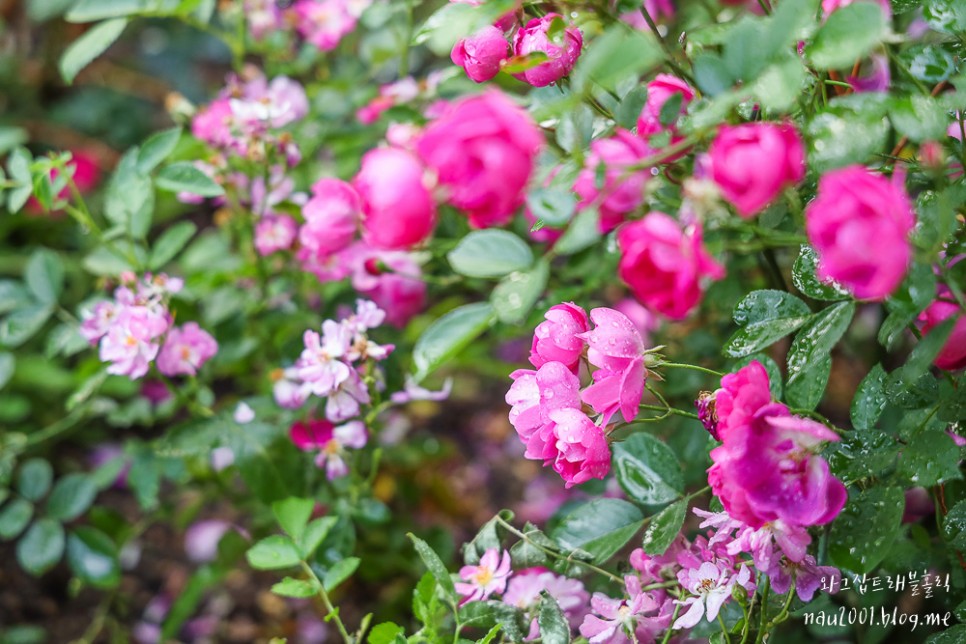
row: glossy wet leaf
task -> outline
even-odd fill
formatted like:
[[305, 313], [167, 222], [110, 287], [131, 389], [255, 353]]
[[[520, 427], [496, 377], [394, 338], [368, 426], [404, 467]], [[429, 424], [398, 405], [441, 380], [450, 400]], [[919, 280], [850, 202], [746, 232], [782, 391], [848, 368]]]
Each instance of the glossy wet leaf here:
[[959, 0], [926, 0], [923, 4], [923, 16], [928, 24], [933, 28], [942, 32], [953, 34], [966, 32], [966, 5]]
[[261, 540], [251, 547], [246, 554], [247, 562], [254, 568], [260, 570], [270, 570], [288, 568], [298, 565], [301, 560], [301, 556], [295, 545], [289, 537], [281, 535], [272, 535]]
[[[890, 130], [890, 124], [883, 108], [873, 108], [869, 105], [858, 108], [851, 108], [839, 102], [816, 114], [807, 122], [805, 133], [809, 144], [808, 157], [810, 166], [821, 172], [857, 163], [866, 163], [878, 153], [887, 151], [885, 149]], [[867, 3], [857, 3], [849, 6], [859, 6]]]
[[813, 299], [827, 301], [838, 301], [850, 298], [848, 291], [834, 283], [821, 282], [817, 276], [818, 257], [814, 249], [807, 245], [801, 245], [800, 252], [793, 266], [792, 273], [792, 280], [795, 287], [805, 295]]
[[917, 94], [906, 97], [894, 98], [890, 101], [889, 113], [890, 119], [898, 132], [916, 142], [933, 139], [939, 139], [945, 135], [948, 124], [948, 118], [941, 104], [934, 98]]
[[875, 2], [857, 2], [846, 6], [841, 6], [830, 14], [812, 42], [805, 49], [806, 56], [818, 69], [837, 69], [846, 67], [851, 68], [855, 61], [869, 53], [889, 32], [888, 22], [882, 8]]
[[639, 530], [644, 521], [640, 510], [632, 504], [622, 500], [602, 498], [594, 500], [579, 507], [566, 516], [551, 532], [550, 536], [566, 550], [581, 550], [590, 554], [596, 564], [607, 560], [625, 545]]
[[453, 581], [445, 565], [433, 549], [423, 540], [410, 533], [407, 535], [412, 542], [418, 554], [436, 581], [447, 597], [454, 600], [457, 596]]
[[952, 507], [942, 522], [942, 529], [943, 537], [949, 545], [960, 551], [966, 549], [966, 501], [961, 501]]
[[911, 437], [900, 454], [899, 463], [899, 471], [912, 487], [930, 487], [939, 483], [962, 478], [959, 466], [960, 458], [959, 449], [950, 437], [943, 432], [923, 431]]
[[618, 481], [630, 499], [648, 505], [666, 503], [679, 497], [683, 489], [683, 476], [681, 467], [674, 453], [666, 444], [651, 435], [639, 432], [613, 446], [612, 467]]
[[878, 362], [861, 381], [851, 404], [850, 416], [853, 427], [858, 430], [869, 429], [874, 426], [885, 407], [887, 400], [885, 385], [887, 374]]
[[549, 263], [545, 260], [539, 260], [532, 269], [507, 275], [493, 290], [490, 298], [498, 319], [502, 322], [510, 324], [522, 322], [546, 289], [550, 271]]
[[727, 357], [742, 357], [761, 350], [804, 325], [812, 316], [811, 310], [804, 302], [792, 295], [783, 291], [771, 290], [759, 290], [749, 293], [736, 307], [733, 314], [734, 321], [742, 328], [735, 332], [722, 350]]
[[82, 526], [75, 529], [67, 539], [67, 559], [75, 576], [85, 583], [98, 588], [112, 588], [120, 582], [120, 563], [116, 545], [106, 534], [90, 526]]
[[824, 309], [813, 317], [810, 322], [797, 333], [787, 356], [788, 377], [785, 388], [786, 398], [796, 406], [812, 408], [817, 403], [816, 396], [820, 399], [828, 377], [832, 350], [848, 328], [855, 311], [855, 304], [851, 302], [840, 302]]
[[652, 518], [643, 535], [642, 546], [645, 553], [651, 555], [660, 555], [664, 553], [680, 532], [686, 516], [688, 507], [687, 500], [682, 499], [668, 506]]
[[516, 271], [521, 271], [530, 267], [533, 262], [533, 255], [528, 245], [519, 237], [507, 231], [496, 229], [474, 231], [463, 237], [454, 249], [447, 254], [447, 258], [454, 271], [464, 276], [487, 278], [500, 277]]
[[474, 303], [461, 306], [449, 312], [431, 324], [418, 339], [413, 350], [413, 360], [417, 380], [421, 380], [465, 348], [489, 327], [495, 316], [495, 311], [491, 303]]
[[834, 565], [862, 574], [870, 572], [886, 557], [898, 533], [905, 504], [903, 491], [896, 487], [877, 487], [854, 493], [841, 513], [832, 524], [829, 539], [829, 554]]
[[570, 627], [566, 617], [557, 602], [547, 591], [542, 591], [540, 598], [537, 616], [541, 642], [545, 644], [570, 644]]
[[918, 44], [908, 48], [900, 53], [899, 58], [913, 76], [924, 83], [935, 84], [948, 80], [956, 72], [956, 63], [953, 55], [936, 44]]

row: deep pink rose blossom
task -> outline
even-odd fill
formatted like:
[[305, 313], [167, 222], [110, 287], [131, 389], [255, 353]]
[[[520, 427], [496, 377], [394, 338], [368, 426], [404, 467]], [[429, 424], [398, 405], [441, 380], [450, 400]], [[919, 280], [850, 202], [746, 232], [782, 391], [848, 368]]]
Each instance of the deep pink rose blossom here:
[[532, 19], [513, 36], [513, 52], [515, 56], [525, 56], [532, 53], [539, 52], [547, 55], [548, 60], [522, 72], [514, 74], [515, 77], [535, 87], [544, 87], [559, 80], [571, 72], [581, 52], [583, 41], [581, 32], [576, 27], [562, 27], [553, 38], [549, 33], [555, 20], [562, 23], [564, 19], [560, 14], [549, 13], [542, 17]]
[[377, 148], [363, 155], [360, 171], [352, 182], [362, 199], [364, 216], [364, 237], [369, 244], [378, 248], [391, 249], [407, 249], [418, 245], [431, 235], [436, 223], [436, 205], [425, 183], [424, 170], [418, 160], [409, 152], [394, 148]]
[[710, 147], [709, 154], [712, 165], [712, 177], [726, 200], [733, 204], [742, 217], [749, 218], [759, 213], [787, 187], [795, 185], [803, 179], [805, 171], [805, 159], [804, 146], [793, 125], [756, 122], [733, 126], [722, 126]]
[[471, 36], [459, 40], [454, 46], [451, 52], [451, 59], [453, 63], [462, 67], [469, 78], [478, 83], [484, 82], [491, 79], [499, 73], [501, 62], [508, 57], [509, 45], [503, 32], [495, 26], [487, 26]]
[[681, 105], [678, 115], [684, 114], [688, 105], [695, 98], [695, 92], [684, 80], [668, 74], [660, 74], [647, 85], [647, 97], [646, 102], [637, 121], [638, 135], [646, 139], [665, 130], [666, 126], [662, 125], [660, 117], [662, 109], [667, 101], [676, 94], [681, 95]]
[[[624, 221], [626, 215], [639, 207], [644, 201], [644, 188], [650, 176], [646, 170], [629, 170], [634, 165], [650, 154], [650, 149], [643, 141], [626, 130], [618, 129], [612, 137], [593, 141], [583, 169], [574, 183], [573, 190], [581, 199], [577, 206], [580, 210], [596, 204], [600, 213], [599, 228], [602, 233], [610, 232]], [[599, 165], [604, 165], [605, 169], [603, 186], [598, 186], [597, 174]]]
[[665, 213], [652, 212], [643, 219], [625, 225], [618, 231], [617, 240], [620, 252], [619, 276], [631, 289], [638, 300], [647, 307], [672, 319], [683, 319], [701, 300], [703, 293], [702, 282], [706, 279], [722, 279], [725, 270], [704, 250], [700, 226], [684, 227]]
[[302, 248], [320, 258], [342, 250], [351, 244], [355, 237], [361, 216], [362, 204], [360, 196], [350, 184], [335, 178], [323, 178], [315, 183], [312, 187], [313, 196], [302, 206], [302, 214], [305, 221], [299, 232], [299, 240]]
[[908, 236], [915, 224], [915, 217], [910, 199], [903, 186], [901, 176], [897, 175], [890, 180], [861, 166], [855, 165], [828, 172], [819, 179], [817, 197], [805, 208], [806, 232], [819, 257], [818, 278], [825, 280], [834, 280], [848, 288], [858, 299], [881, 300], [893, 293], [905, 276], [911, 257], [911, 251]]
[[933, 362], [936, 367], [948, 371], [956, 371], [966, 367], [966, 317], [955, 302], [948, 287], [942, 286], [939, 290], [937, 299], [920, 314], [918, 319], [920, 329], [924, 335], [928, 334], [932, 329], [951, 317], [960, 314], [951, 333], [937, 355]]
[[465, 98], [453, 104], [448, 111], [428, 126], [416, 142], [416, 149], [422, 159], [437, 175], [448, 202], [466, 213], [473, 227], [482, 228], [506, 224], [524, 200], [524, 191], [532, 173], [535, 159], [543, 143], [543, 138], [530, 116], [499, 91], [490, 91], [484, 94]]
[[604, 430], [594, 423], [583, 413], [577, 409], [563, 408], [549, 412], [549, 416], [555, 427], [557, 455], [552, 464], [553, 468], [564, 479], [566, 488], [595, 479], [604, 479], [609, 472], [611, 456]]

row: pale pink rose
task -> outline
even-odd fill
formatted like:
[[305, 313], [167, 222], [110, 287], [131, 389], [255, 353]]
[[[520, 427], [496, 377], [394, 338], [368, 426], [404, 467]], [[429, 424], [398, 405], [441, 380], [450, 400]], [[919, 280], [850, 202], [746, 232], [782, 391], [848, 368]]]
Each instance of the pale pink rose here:
[[532, 173], [535, 159], [543, 143], [543, 138], [530, 116], [502, 93], [492, 90], [481, 95], [464, 98], [453, 104], [450, 109], [426, 128], [416, 143], [418, 153], [428, 167], [435, 171], [449, 202], [466, 213], [472, 226], [479, 228], [506, 224], [523, 201], [525, 189]]
[[756, 122], [734, 126], [722, 126], [709, 150], [712, 167], [712, 177], [726, 200], [733, 204], [742, 217], [749, 218], [759, 213], [787, 187], [795, 185], [803, 179], [805, 171], [805, 159], [804, 146], [793, 125]]
[[[585, 166], [578, 176], [572, 188], [581, 199], [576, 208], [581, 209], [596, 205], [600, 214], [599, 228], [602, 233], [608, 233], [623, 222], [627, 214], [638, 208], [644, 202], [644, 188], [650, 176], [647, 169], [630, 169], [652, 152], [643, 141], [626, 130], [618, 129], [612, 137], [596, 140], [591, 143], [590, 152], [585, 161]], [[605, 167], [603, 186], [599, 186], [597, 174], [600, 164]]]
[[905, 276], [911, 257], [911, 251], [908, 236], [915, 224], [915, 216], [910, 199], [902, 184], [902, 177], [897, 174], [890, 180], [861, 166], [855, 165], [828, 172], [819, 179], [817, 197], [807, 207], [805, 212], [807, 236], [817, 252], [819, 260], [818, 277], [824, 280], [834, 280], [847, 288], [859, 299], [882, 300], [894, 292]]
[[[549, 13], [542, 17], [530, 19], [513, 37], [513, 52], [515, 56], [524, 56], [537, 52], [547, 54], [548, 60], [522, 72], [514, 74], [515, 77], [535, 87], [543, 87], [559, 80], [571, 72], [581, 52], [583, 42], [582, 35], [579, 29], [567, 26], [562, 15], [555, 13]], [[552, 38], [549, 32], [555, 19], [562, 28]]]
[[589, 327], [588, 315], [582, 308], [571, 302], [556, 305], [550, 308], [545, 315], [545, 320], [535, 328], [529, 360], [533, 366], [539, 368], [545, 363], [554, 361], [564, 363], [572, 372], [577, 373], [579, 363], [585, 344], [578, 335], [587, 331]]
[[297, 234], [297, 225], [293, 219], [286, 215], [268, 215], [259, 220], [254, 229], [254, 244], [257, 252], [263, 256], [291, 248]]
[[499, 73], [502, 61], [508, 57], [509, 45], [502, 31], [495, 26], [487, 26], [471, 36], [459, 40], [454, 46], [451, 52], [451, 59], [453, 63], [462, 67], [469, 78], [478, 83], [489, 80]]
[[468, 565], [461, 568], [459, 575], [462, 581], [455, 584], [455, 589], [462, 597], [460, 605], [475, 601], [484, 601], [493, 594], [500, 594], [505, 591], [508, 579], [512, 574], [510, 553], [504, 550], [501, 554], [496, 548], [491, 548], [484, 553], [477, 565]]
[[157, 358], [158, 370], [163, 374], [170, 377], [181, 375], [196, 375], [201, 366], [217, 353], [218, 345], [214, 338], [194, 322], [189, 322], [180, 327], [174, 327], [169, 331], [164, 344]]
[[353, 182], [362, 200], [364, 237], [369, 244], [378, 248], [391, 249], [407, 249], [419, 245], [431, 235], [436, 223], [436, 206], [426, 184], [423, 167], [415, 156], [408, 152], [397, 148], [377, 148], [363, 155], [361, 167]]
[[647, 85], [647, 97], [646, 102], [637, 121], [638, 135], [646, 139], [665, 130], [667, 126], [663, 125], [660, 118], [662, 109], [667, 101], [676, 94], [681, 95], [681, 106], [676, 116], [683, 115], [686, 111], [688, 104], [695, 98], [695, 92], [684, 80], [668, 74], [660, 74]]
[[675, 220], [664, 213], [652, 212], [643, 219], [625, 225], [618, 231], [617, 240], [621, 255], [618, 272], [621, 278], [631, 289], [636, 298], [647, 307], [672, 319], [683, 319], [701, 300], [703, 293], [703, 282], [707, 279], [722, 279], [725, 270], [704, 250], [700, 226], [695, 225], [684, 228]]

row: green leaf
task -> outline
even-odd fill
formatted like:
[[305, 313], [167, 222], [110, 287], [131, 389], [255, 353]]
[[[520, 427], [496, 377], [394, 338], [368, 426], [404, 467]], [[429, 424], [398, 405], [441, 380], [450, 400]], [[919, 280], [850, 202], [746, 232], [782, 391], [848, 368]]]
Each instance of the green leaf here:
[[687, 500], [683, 499], [668, 506], [652, 518], [644, 534], [642, 544], [644, 552], [650, 555], [662, 555], [680, 533], [687, 513], [688, 505]]
[[709, 97], [715, 97], [725, 93], [734, 85], [736, 79], [731, 74], [726, 64], [722, 58], [712, 53], [703, 53], [694, 58], [694, 71], [695, 81], [699, 89]]
[[955, 316], [947, 319], [932, 329], [920, 339], [902, 367], [896, 370], [889, 376], [887, 386], [890, 393], [896, 393], [897, 389], [907, 389], [917, 382], [922, 375], [926, 373], [933, 361], [942, 349], [953, 330], [957, 321]]
[[736, 306], [733, 315], [735, 322], [742, 327], [730, 338], [723, 351], [727, 357], [742, 357], [759, 351], [799, 328], [811, 319], [812, 315], [811, 311], [805, 303], [796, 297], [783, 291], [771, 290], [758, 290], [750, 293]]
[[614, 444], [612, 460], [613, 470], [618, 481], [630, 499], [646, 505], [655, 505], [669, 502], [679, 497], [683, 489], [684, 481], [681, 468], [672, 450], [660, 440], [648, 434], [639, 432], [620, 442]]
[[77, 473], [71, 473], [59, 479], [53, 488], [46, 504], [46, 512], [48, 516], [63, 521], [69, 521], [75, 519], [88, 509], [97, 495], [97, 486], [91, 478], [85, 474]]
[[875, 2], [858, 2], [838, 8], [829, 16], [811, 44], [806, 46], [805, 54], [818, 69], [838, 69], [852, 66], [856, 60], [871, 52], [889, 33], [889, 25], [882, 8]]
[[762, 39], [765, 33], [765, 27], [761, 21], [745, 16], [729, 30], [724, 43], [723, 52], [723, 60], [731, 78], [748, 83], [754, 80], [768, 62], [768, 57], [764, 56], [761, 50]]
[[33, 505], [28, 501], [24, 499], [10, 499], [0, 510], [0, 539], [8, 540], [13, 538], [22, 532], [30, 520], [33, 514]]
[[432, 14], [413, 36], [413, 45], [425, 44], [436, 55], [448, 55], [457, 41], [466, 35], [474, 33], [496, 21], [500, 17], [514, 8], [514, 0], [495, 0], [478, 6], [456, 3], [447, 3]]
[[489, 229], [474, 231], [465, 236], [447, 256], [454, 271], [464, 276], [486, 278], [499, 277], [529, 268], [533, 262], [533, 254], [525, 242], [510, 232], [498, 229]]
[[76, 577], [87, 584], [99, 588], [113, 588], [120, 582], [120, 564], [116, 544], [102, 532], [89, 526], [80, 526], [67, 539], [67, 559]]
[[295, 543], [299, 543], [302, 539], [316, 502], [310, 498], [302, 498], [290, 497], [271, 504], [272, 510], [279, 524]]
[[53, 471], [49, 462], [41, 458], [35, 458], [25, 461], [21, 466], [17, 478], [17, 491], [26, 499], [36, 502], [43, 498], [50, 489], [53, 477]]
[[411, 533], [406, 534], [412, 542], [417, 552], [429, 571], [433, 576], [445, 595], [451, 600], [455, 600], [457, 596], [453, 581], [448, 571], [442, 561], [436, 553], [428, 544]]
[[593, 46], [586, 49], [577, 61], [572, 77], [573, 90], [577, 93], [589, 91], [594, 83], [607, 90], [615, 90], [618, 83], [630, 77], [635, 76], [657, 63], [661, 57], [661, 49], [653, 36], [640, 31], [627, 29], [625, 25], [621, 24], [611, 27], [594, 39]]
[[495, 310], [490, 303], [481, 302], [461, 306], [447, 313], [432, 323], [423, 333], [413, 347], [413, 361], [417, 380], [423, 379], [461, 351], [487, 329], [493, 321]]
[[[788, 111], [803, 93], [803, 87], [808, 76], [807, 71], [800, 58], [790, 55], [768, 67], [758, 78], [752, 87], [752, 91], [763, 109], [778, 112]], [[779, 6], [796, 5], [792, 3], [784, 3]]]
[[61, 258], [55, 253], [47, 249], [38, 249], [32, 253], [27, 262], [25, 270], [25, 282], [30, 291], [42, 302], [48, 304], [55, 304], [63, 289], [64, 275], [64, 267]]
[[107, 219], [133, 237], [139, 239], [144, 237], [149, 229], [154, 207], [154, 194], [151, 180], [137, 169], [139, 149], [135, 147], [126, 152], [119, 162], [111, 179], [105, 196], [104, 213]]
[[956, 71], [957, 66], [953, 56], [936, 44], [917, 44], [901, 52], [899, 58], [908, 70], [910, 74], [922, 82], [934, 85], [950, 79]]
[[356, 570], [361, 562], [360, 558], [354, 557], [349, 557], [338, 562], [327, 571], [323, 579], [323, 585], [326, 591], [330, 592], [351, 576]]
[[397, 636], [404, 635], [406, 629], [392, 622], [383, 622], [373, 627], [370, 631], [367, 637], [368, 644], [391, 644], [395, 641]]
[[905, 505], [903, 490], [895, 487], [877, 487], [858, 492], [851, 497], [841, 513], [832, 524], [828, 541], [830, 558], [835, 565], [861, 574], [872, 572], [887, 555], [898, 534]]
[[47, 518], [43, 518], [34, 522], [18, 542], [16, 550], [17, 560], [24, 569], [34, 575], [40, 575], [50, 569], [61, 559], [65, 545], [64, 530], [57, 521]]
[[288, 568], [299, 565], [302, 559], [295, 545], [289, 537], [281, 535], [272, 535], [261, 540], [251, 547], [246, 554], [246, 558], [252, 567], [259, 570], [270, 570]]
[[98, 24], [72, 43], [64, 52], [60, 60], [60, 72], [66, 83], [71, 84], [79, 72], [101, 54], [117, 40], [128, 24], [128, 20], [124, 18], [116, 18]]
[[577, 200], [572, 192], [561, 187], [545, 187], [532, 190], [527, 197], [527, 204], [531, 212], [536, 219], [551, 227], [561, 227], [571, 220], [575, 212]]
[[17, 280], [0, 280], [0, 315], [28, 306], [34, 301], [23, 284]]
[[820, 281], [817, 276], [818, 257], [816, 251], [810, 246], [803, 244], [800, 248], [800, 253], [793, 266], [792, 273], [792, 280], [795, 287], [805, 295], [813, 299], [827, 301], [839, 301], [850, 298], [848, 291], [835, 284]]
[[158, 270], [174, 258], [185, 246], [197, 232], [197, 226], [191, 222], [183, 221], [175, 224], [164, 232], [155, 243], [152, 249], [149, 261], [149, 267], [153, 270]]
[[595, 563], [603, 563], [611, 557], [627, 543], [639, 530], [643, 523], [643, 517], [639, 509], [631, 503], [616, 499], [602, 498], [583, 504], [561, 520], [560, 524], [553, 529], [550, 536], [563, 547], [569, 550], [580, 550], [590, 554]]
[[589, 208], [579, 212], [572, 220], [562, 236], [558, 240], [554, 246], [554, 250], [561, 255], [570, 255], [585, 249], [597, 242], [602, 236], [599, 229], [599, 213], [596, 208]]
[[943, 432], [923, 431], [911, 437], [900, 454], [899, 463], [899, 473], [913, 486], [930, 487], [939, 483], [962, 478], [959, 466], [960, 458], [959, 449], [951, 438]]
[[138, 153], [136, 167], [139, 172], [146, 175], [156, 168], [162, 162], [169, 157], [179, 142], [182, 131], [180, 125], [172, 128], [155, 133], [142, 144]]
[[[885, 106], [873, 103], [882, 98], [866, 95], [835, 98], [826, 109], [814, 115], [808, 122], [805, 133], [809, 144], [808, 157], [810, 166], [821, 172], [858, 163], [865, 163], [876, 154], [883, 152], [890, 130], [890, 123], [886, 117]], [[868, 102], [864, 103], [849, 102], [843, 99], [858, 96]], [[872, 6], [861, 1], [849, 7]]]
[[289, 577], [285, 577], [282, 581], [273, 585], [271, 589], [274, 593], [285, 597], [296, 598], [309, 598], [315, 596], [318, 592], [318, 584], [313, 580], [302, 580]]
[[14, 354], [7, 352], [0, 352], [0, 390], [2, 390], [10, 380], [15, 372], [16, 362]]
[[788, 378], [785, 389], [788, 400], [797, 406], [805, 407], [814, 400], [817, 389], [819, 398], [824, 390], [832, 350], [849, 326], [855, 311], [855, 304], [851, 302], [841, 302], [827, 307], [813, 317], [810, 322], [797, 333], [787, 356]]
[[165, 167], [159, 172], [155, 183], [159, 189], [171, 192], [185, 192], [204, 197], [214, 197], [223, 195], [225, 189], [191, 163], [186, 161], [174, 163]]
[[960, 551], [966, 549], [966, 500], [959, 502], [951, 508], [942, 523], [942, 531], [943, 537], [950, 546]]
[[37, 304], [13, 312], [0, 321], [0, 346], [14, 348], [23, 344], [37, 333], [44, 325], [52, 313], [52, 306], [45, 304]]
[[615, 113], [615, 117], [619, 126], [629, 130], [635, 127], [640, 114], [646, 103], [647, 97], [647, 85], [635, 85], [624, 97]]
[[502, 549], [501, 540], [497, 528], [501, 519], [508, 522], [513, 520], [513, 513], [508, 510], [502, 510], [482, 526], [472, 540], [464, 544], [462, 550], [465, 563], [469, 565], [476, 565], [488, 549]]
[[31, 154], [24, 147], [16, 147], [8, 158], [7, 168], [11, 178], [17, 185], [7, 194], [7, 209], [12, 213], [16, 213], [22, 208], [33, 192], [33, 182], [30, 167], [32, 160]]
[[558, 603], [545, 589], [541, 594], [537, 616], [541, 642], [545, 644], [570, 644], [570, 626]]
[[65, 17], [67, 21], [79, 23], [126, 16], [134, 15], [152, 8], [161, 11], [163, 4], [174, 5], [180, 0], [78, 0]]
[[851, 405], [850, 416], [854, 428], [858, 430], [872, 429], [885, 407], [887, 402], [885, 390], [886, 373], [881, 364], [877, 363], [862, 380], [859, 385]]
[[890, 99], [889, 113], [890, 119], [898, 132], [916, 142], [933, 139], [938, 139], [944, 136], [947, 128], [948, 118], [941, 104], [935, 98], [915, 94], [907, 97], [894, 97]]
[[932, 28], [945, 33], [956, 34], [966, 32], [966, 6], [959, 0], [925, 0], [923, 8], [923, 17]]
[[522, 323], [534, 305], [545, 290], [549, 275], [549, 263], [542, 259], [531, 270], [523, 272], [514, 272], [503, 279], [494, 289], [491, 295], [491, 301], [499, 320], [509, 324]]
[[930, 635], [925, 642], [927, 644], [960, 644], [966, 640], [966, 624], [958, 624], [950, 626], [948, 629]]
[[337, 517], [329, 516], [325, 516], [314, 520], [308, 523], [298, 543], [299, 549], [303, 555], [307, 560], [315, 552], [328, 535], [337, 522]]

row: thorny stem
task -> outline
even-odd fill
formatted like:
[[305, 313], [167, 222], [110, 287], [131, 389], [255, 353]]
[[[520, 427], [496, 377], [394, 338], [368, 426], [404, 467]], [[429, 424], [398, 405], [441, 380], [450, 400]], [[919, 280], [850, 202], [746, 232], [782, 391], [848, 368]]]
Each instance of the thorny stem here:
[[328, 613], [326, 621], [331, 620], [335, 622], [338, 630], [343, 639], [346, 644], [354, 644], [354, 639], [348, 632], [339, 615], [339, 611], [332, 603], [325, 589], [322, 581], [308, 563], [302, 560], [301, 564], [302, 570], [318, 583], [318, 593]]

